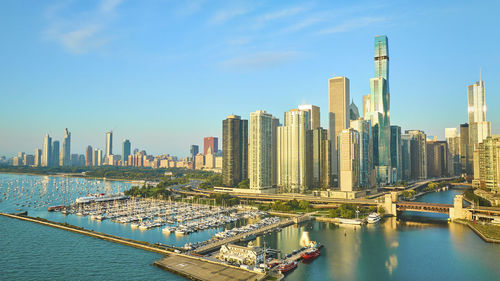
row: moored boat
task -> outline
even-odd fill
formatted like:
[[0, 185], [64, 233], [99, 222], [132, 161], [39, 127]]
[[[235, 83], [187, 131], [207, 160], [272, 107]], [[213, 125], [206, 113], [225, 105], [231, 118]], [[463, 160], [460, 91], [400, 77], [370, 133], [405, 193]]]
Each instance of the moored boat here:
[[311, 248], [311, 249], [301, 255], [302, 259], [306, 260], [312, 260], [319, 256], [320, 254], [320, 250], [316, 248]]
[[380, 215], [377, 213], [371, 213], [367, 218], [367, 222], [370, 223], [376, 223], [380, 221], [381, 219]]
[[283, 264], [279, 267], [279, 269], [281, 272], [282, 273], [286, 273], [296, 268], [297, 266], [297, 262], [295, 261], [291, 261]]

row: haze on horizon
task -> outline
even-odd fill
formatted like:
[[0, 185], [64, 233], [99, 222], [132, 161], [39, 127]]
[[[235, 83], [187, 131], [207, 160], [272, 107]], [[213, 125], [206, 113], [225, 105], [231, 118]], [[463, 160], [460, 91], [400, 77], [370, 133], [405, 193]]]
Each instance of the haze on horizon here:
[[21, 151], [31, 154], [42, 145], [43, 137], [47, 132], [56, 140], [61, 140], [66, 126], [72, 133], [72, 153], [83, 153], [86, 145], [104, 149], [105, 131], [114, 130], [114, 150], [121, 151], [121, 139], [130, 139], [133, 148], [143, 149], [152, 154], [168, 153], [182, 157], [188, 155], [190, 144], [202, 145], [203, 136], [221, 136], [222, 120], [232, 113], [247, 118], [250, 112], [263, 109], [282, 120], [284, 112], [304, 102], [322, 107], [322, 127], [327, 128], [328, 96], [328, 79], [334, 74], [350, 78], [351, 96], [361, 110], [362, 96], [370, 92], [369, 79], [373, 77], [373, 37], [384, 33], [389, 39], [391, 95], [391, 124], [400, 125], [402, 130], [420, 129], [443, 140], [445, 127], [456, 127], [467, 121], [467, 86], [479, 80], [479, 68], [486, 87], [487, 119], [492, 122], [492, 134], [499, 133], [500, 82], [495, 78], [500, 76], [500, 55], [498, 51], [500, 20], [496, 14], [500, 7], [500, 1], [486, 1], [479, 5], [469, 1], [422, 1], [415, 5], [393, 0], [375, 4], [371, 1], [315, 1], [304, 3], [300, 1], [145, 1], [115, 0], [89, 1], [19, 1], [0, 1], [0, 32], [3, 39], [0, 45], [0, 93], [2, 100], [0, 114], [0, 155], [11, 156]]

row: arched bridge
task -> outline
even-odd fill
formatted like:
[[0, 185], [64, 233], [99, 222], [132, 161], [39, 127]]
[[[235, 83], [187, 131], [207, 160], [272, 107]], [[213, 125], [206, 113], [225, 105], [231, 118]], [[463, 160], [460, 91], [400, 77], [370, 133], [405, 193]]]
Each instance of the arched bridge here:
[[454, 208], [452, 204], [426, 203], [427, 202], [416, 202], [402, 201], [396, 203], [396, 210], [399, 211], [406, 211], [427, 212], [436, 213], [449, 214], [450, 208]]

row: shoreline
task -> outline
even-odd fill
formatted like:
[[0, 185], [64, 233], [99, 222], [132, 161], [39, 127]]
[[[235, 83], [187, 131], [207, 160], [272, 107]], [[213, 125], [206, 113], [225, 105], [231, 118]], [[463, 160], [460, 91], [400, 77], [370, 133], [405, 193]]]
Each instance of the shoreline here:
[[96, 177], [86, 176], [82, 174], [81, 175], [73, 174], [55, 173], [57, 174], [41, 174], [33, 173], [25, 172], [27, 173], [17, 172], [6, 172], [0, 171], [0, 174], [4, 174], [23, 175], [38, 176], [43, 177], [47, 176], [48, 177], [64, 177], [81, 178], [89, 180], [95, 180], [114, 181], [118, 181], [127, 182], [133, 184], [137, 184], [140, 182], [142, 184], [148, 180], [138, 180], [124, 179], [120, 179], [101, 177]]

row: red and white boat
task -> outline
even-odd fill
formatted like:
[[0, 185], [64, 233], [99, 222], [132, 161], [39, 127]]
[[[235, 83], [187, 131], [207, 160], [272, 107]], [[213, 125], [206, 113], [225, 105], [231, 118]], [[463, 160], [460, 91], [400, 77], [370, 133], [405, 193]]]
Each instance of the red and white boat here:
[[319, 256], [321, 254], [319, 249], [315, 248], [311, 248], [311, 249], [301, 255], [302, 259], [307, 261], [312, 260]]
[[280, 273], [285, 273], [294, 269], [297, 267], [297, 263], [296, 261], [293, 261], [282, 264], [279, 268], [279, 270], [282, 272]]

